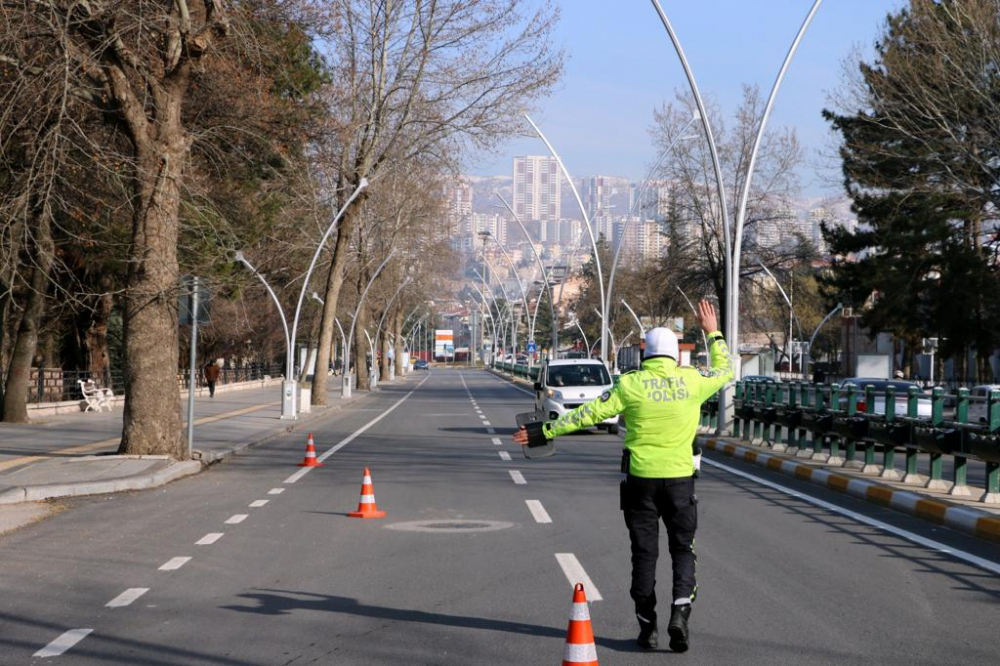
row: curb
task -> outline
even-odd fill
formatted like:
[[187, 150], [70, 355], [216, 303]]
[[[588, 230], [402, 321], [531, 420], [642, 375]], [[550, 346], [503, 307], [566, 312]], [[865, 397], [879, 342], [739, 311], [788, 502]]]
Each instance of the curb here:
[[103, 481], [88, 481], [64, 484], [42, 484], [12, 488], [0, 494], [0, 505], [57, 498], [112, 493], [130, 490], [140, 490], [156, 487], [187, 476], [200, 472], [203, 466], [201, 462], [195, 460], [171, 462], [165, 468], [151, 474], [136, 475]]
[[892, 509], [981, 538], [1000, 543], [1000, 517], [971, 507], [960, 506], [936, 499], [929, 499], [915, 492], [897, 489], [881, 483], [828, 471], [773, 454], [765, 453], [715, 438], [699, 435], [696, 439], [702, 447], [735, 458], [842, 493]]

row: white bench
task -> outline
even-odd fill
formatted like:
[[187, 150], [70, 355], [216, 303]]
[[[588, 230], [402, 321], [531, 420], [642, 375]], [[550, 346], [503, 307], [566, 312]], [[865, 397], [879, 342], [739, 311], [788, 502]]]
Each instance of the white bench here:
[[100, 387], [93, 380], [78, 380], [79, 387], [86, 403], [85, 412], [94, 411], [103, 411], [104, 406], [108, 408], [108, 412], [113, 410], [110, 401], [114, 396], [112, 389]]

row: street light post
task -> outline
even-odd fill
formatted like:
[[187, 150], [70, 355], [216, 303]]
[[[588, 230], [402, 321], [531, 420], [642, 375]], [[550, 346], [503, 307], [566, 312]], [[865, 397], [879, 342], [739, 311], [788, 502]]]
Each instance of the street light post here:
[[[689, 306], [693, 314], [696, 322], [698, 319], [698, 312], [693, 303], [679, 286], [676, 286], [677, 291], [679, 292]], [[701, 333], [705, 350], [706, 357], [709, 355], [709, 349], [706, 332], [701, 328]]]
[[[352, 347], [358, 315], [368, 292], [383, 269], [395, 253], [395, 248], [389, 252], [389, 253], [373, 274], [365, 288], [361, 294], [354, 313], [347, 344], [348, 348]], [[345, 366], [345, 371], [343, 379], [343, 385], [342, 398], [347, 398], [351, 397], [352, 384], [352, 377], [349, 366]], [[348, 355], [347, 359], [349, 362], [350, 358]]]
[[[789, 319], [789, 325], [787, 343], [787, 354], [789, 361], [789, 370], [791, 373], [792, 365], [792, 334], [793, 318], [797, 323], [798, 319], [794, 314], [792, 302], [772, 272], [760, 261], [757, 261], [759, 265], [776, 285], [785, 301], [788, 305], [790, 310]], [[799, 325], [799, 337], [802, 338], [801, 325]], [[805, 371], [801, 366], [800, 360], [800, 371]]]
[[[506, 260], [518, 284], [522, 300], [525, 310], [525, 318], [528, 325], [528, 332], [529, 340], [534, 341], [534, 323], [529, 317], [530, 308], [522, 282], [516, 270], [515, 265], [504, 247], [496, 237], [490, 231], [484, 231], [479, 234], [485, 239], [490, 237], [495, 241], [502, 254]], [[531, 366], [531, 358], [529, 355], [529, 369]]]
[[601, 346], [601, 360], [607, 363], [607, 315], [606, 308], [608, 304], [606, 298], [603, 274], [595, 236], [589, 217], [573, 180], [558, 154], [551, 143], [540, 129], [527, 114], [522, 114], [546, 146], [557, 163], [573, 194], [581, 211], [591, 243], [599, 288], [600, 302], [602, 311]]
[[815, 339], [821, 329], [837, 312], [841, 311], [843, 307], [843, 303], [838, 303], [836, 307], [829, 312], [815, 329], [811, 336], [808, 344], [807, 355], [808, 363], [811, 370], [812, 362], [812, 350]]

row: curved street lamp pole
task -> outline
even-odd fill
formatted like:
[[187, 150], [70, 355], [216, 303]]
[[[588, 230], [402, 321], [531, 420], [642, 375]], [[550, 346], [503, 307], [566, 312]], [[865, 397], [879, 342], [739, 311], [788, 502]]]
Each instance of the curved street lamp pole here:
[[408, 275], [404, 281], [403, 281], [389, 300], [386, 305], [376, 330], [375, 341], [378, 345], [382, 330], [383, 324], [391, 306], [407, 284], [412, 280]]
[[[575, 320], [574, 323], [582, 335], [585, 347], [588, 351], [588, 355], [592, 354], [592, 348], [589, 343], [585, 333], [582, 327], [579, 322], [579, 320]], [[596, 340], [595, 343], [596, 346]]]
[[627, 303], [623, 297], [620, 301], [632, 316], [636, 324], [640, 337], [643, 337], [645, 332], [643, 328], [639, 317], [628, 303]]
[[836, 307], [828, 313], [816, 328], [810, 338], [807, 353], [808, 364], [811, 368], [812, 362], [812, 349], [814, 341], [819, 332], [826, 323], [838, 312], [843, 308], [843, 303], [838, 303]]
[[490, 231], [484, 231], [479, 234], [484, 238], [492, 238], [500, 250], [507, 262], [518, 284], [522, 300], [525, 310], [525, 318], [527, 322], [529, 339], [534, 339], [534, 324], [528, 316], [530, 310], [524, 287], [513, 262], [503, 245]]
[[480, 296], [482, 304], [485, 308], [484, 319], [489, 319], [490, 328], [492, 329], [492, 340], [493, 342], [491, 352], [492, 361], [495, 361], [496, 355], [496, 347], [499, 340], [497, 333], [496, 324], [491, 312], [489, 303], [484, 293], [478, 286], [473, 283], [470, 283]]
[[[512, 348], [512, 355], [516, 360], [517, 332], [517, 319], [514, 315], [513, 309], [511, 303], [511, 299], [502, 280], [497, 280], [500, 287], [507, 305], [507, 309], [511, 314], [511, 336], [510, 340]], [[484, 262], [494, 276], [498, 273], [483, 253], [481, 256]], [[527, 318], [527, 311], [524, 316]]]
[[[797, 316], [795, 316], [792, 302], [787, 294], [775, 276], [762, 262], [758, 260], [758, 264], [771, 279], [777, 287], [781, 295], [789, 307], [789, 322], [787, 344], [787, 357], [789, 360], [789, 371], [791, 371], [792, 361], [792, 333], [793, 319], [798, 322]], [[802, 338], [801, 324], [799, 324], [799, 337]], [[801, 367], [801, 358], [800, 360], [800, 369]]]
[[[693, 303], [679, 286], [676, 286], [676, 288], [690, 308], [694, 316], [696, 323], [698, 320], [698, 312]], [[709, 351], [707, 336], [704, 330], [699, 327], [703, 339], [703, 343], [706, 355], [708, 355]]]
[[[715, 174], [717, 195], [722, 218], [725, 244], [725, 255], [724, 259], [726, 327], [725, 336], [728, 341], [737, 378], [741, 376], [739, 348], [739, 288], [741, 244], [747, 205], [756, 159], [777, 93], [792, 59], [822, 0], [815, 0], [788, 51], [771, 90], [751, 152], [747, 173], [739, 199], [736, 228], [731, 231], [723, 174], [713, 133], [706, 109], [695, 78], [679, 40], [659, 0], [651, 1], [667, 32], [683, 68], [700, 115]], [[719, 420], [719, 430], [724, 430], [732, 420], [732, 385], [722, 391], [720, 409], [724, 417]]]
[[526, 113], [522, 115], [532, 127], [548, 149], [560, 168], [563, 175], [567, 181], [581, 211], [591, 243], [597, 275], [602, 313], [601, 344], [601, 360], [607, 363], [607, 314], [605, 310], [607, 305], [603, 274], [595, 236], [589, 217], [573, 180], [558, 154], [551, 143], [540, 129]]
[[[474, 268], [473, 271], [483, 282], [486, 289], [485, 293], [489, 295], [497, 312], [498, 321], [502, 316], [504, 311], [500, 306], [496, 298], [490, 285], [487, 284], [484, 277], [477, 271]], [[498, 333], [503, 332], [505, 338], [506, 334], [502, 325], [497, 330], [497, 322], [495, 319], [493, 323], [494, 333], [494, 358], [496, 355], [496, 347], [500, 340], [496, 337]], [[501, 359], [504, 353], [505, 341], [501, 348]], [[480, 294], [485, 298], [484, 293], [476, 287]]]
[[[559, 329], [556, 314], [556, 302], [551, 284], [548, 278], [543, 261], [523, 222], [511, 206], [498, 191], [494, 190], [494, 194], [499, 198], [517, 223], [528, 242], [539, 268], [542, 281], [549, 296], [550, 319], [551, 325], [551, 358], [556, 358], [559, 345], [558, 336]], [[532, 325], [534, 331], [537, 316], [537, 304]]]
[[[241, 250], [234, 253], [234, 259], [244, 264], [261, 282], [265, 287], [272, 300], [276, 306], [283, 325], [286, 345], [286, 359], [291, 356], [291, 339], [287, 319], [281, 304], [276, 294], [266, 280], [246, 258]], [[290, 366], [286, 368], [286, 378], [290, 377], [292, 373], [292, 369]]]

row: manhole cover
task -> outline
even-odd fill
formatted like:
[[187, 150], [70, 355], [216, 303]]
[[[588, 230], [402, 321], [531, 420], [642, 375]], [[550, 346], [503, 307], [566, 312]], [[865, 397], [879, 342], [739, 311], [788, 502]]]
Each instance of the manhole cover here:
[[453, 532], [484, 532], [495, 531], [509, 528], [513, 526], [511, 522], [491, 521], [447, 520], [428, 520], [426, 521], [414, 521], [392, 524], [385, 526], [390, 529], [406, 531], [444, 533]]

